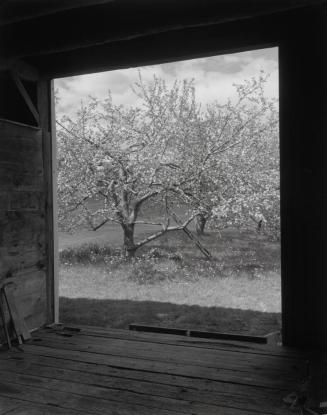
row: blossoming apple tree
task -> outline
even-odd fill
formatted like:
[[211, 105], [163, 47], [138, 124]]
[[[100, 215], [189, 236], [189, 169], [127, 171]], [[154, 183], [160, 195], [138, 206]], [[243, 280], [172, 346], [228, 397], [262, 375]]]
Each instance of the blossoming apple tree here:
[[[203, 107], [196, 101], [196, 91], [192, 80], [176, 81], [171, 88], [161, 79], [154, 77], [151, 83], [144, 83], [141, 76], [133, 88], [140, 104], [135, 107], [115, 105], [110, 95], [103, 101], [92, 98], [78, 110], [75, 118], [63, 117], [58, 123], [57, 139], [58, 145], [58, 175], [59, 221], [61, 226], [72, 230], [85, 225], [96, 231], [110, 221], [119, 224], [123, 232], [123, 247], [127, 256], [132, 257], [138, 248], [168, 232], [185, 229], [194, 219], [201, 234], [208, 219], [213, 226], [240, 225], [251, 218], [270, 232], [278, 233], [279, 209], [278, 146], [278, 121], [275, 103], [264, 96], [265, 77], [263, 73], [258, 79], [252, 79], [236, 86], [238, 99], [222, 104], [217, 102]], [[160, 206], [161, 218], [155, 221], [140, 219], [140, 212], [145, 205]], [[135, 226], [142, 223], [156, 226], [155, 231], [141, 240], [135, 241]], [[185, 207], [187, 212], [183, 222], [175, 223], [173, 209], [178, 205]]]

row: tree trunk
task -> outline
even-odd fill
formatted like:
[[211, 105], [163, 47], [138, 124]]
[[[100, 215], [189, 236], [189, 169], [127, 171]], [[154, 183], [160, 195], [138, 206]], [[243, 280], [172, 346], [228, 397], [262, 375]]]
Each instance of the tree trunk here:
[[198, 214], [197, 214], [195, 219], [196, 227], [196, 231], [198, 235], [204, 235], [204, 231], [207, 220], [207, 218], [204, 214], [200, 213]]
[[127, 258], [133, 258], [135, 255], [137, 247], [136, 246], [134, 242], [134, 231], [135, 225], [133, 224], [121, 224], [123, 231], [123, 246], [124, 252]]
[[260, 219], [257, 224], [257, 231], [258, 233], [262, 230], [263, 220], [264, 219]]

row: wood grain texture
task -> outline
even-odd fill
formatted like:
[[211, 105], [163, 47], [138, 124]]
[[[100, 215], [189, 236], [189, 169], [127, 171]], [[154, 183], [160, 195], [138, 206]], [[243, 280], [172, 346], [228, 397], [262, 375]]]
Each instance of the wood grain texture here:
[[[77, 333], [71, 337], [62, 336], [55, 330], [42, 329], [33, 334], [34, 341], [24, 345], [22, 351], [14, 350], [0, 352], [0, 368], [4, 380], [0, 380], [0, 400], [9, 398], [21, 405], [15, 410], [19, 415], [22, 406], [36, 410], [35, 414], [67, 413], [94, 414], [140, 414], [176, 415], [181, 414], [214, 415], [284, 415], [293, 413], [281, 400], [302, 383], [303, 375], [297, 372], [291, 379], [288, 375], [294, 365], [305, 365], [305, 361], [299, 361], [295, 350], [295, 361], [276, 352], [276, 355], [248, 353], [243, 353], [242, 344], [229, 350], [221, 350], [218, 344], [224, 345], [223, 341], [210, 341], [218, 348], [205, 349], [193, 344], [176, 346], [176, 335], [148, 334], [141, 342], [139, 333], [115, 330], [117, 338], [103, 336], [106, 331], [99, 329], [99, 336], [83, 328], [84, 334]], [[59, 412], [50, 412], [53, 407]], [[129, 337], [123, 338], [127, 332]], [[260, 349], [262, 345], [254, 345]], [[114, 334], [109, 330], [109, 336]]]
[[[198, 380], [193, 380], [186, 377], [152, 373], [137, 371], [132, 371], [116, 369], [107, 370], [106, 376], [103, 376], [104, 372], [93, 367], [81, 364], [75, 365], [68, 361], [66, 367], [57, 359], [50, 359], [38, 361], [29, 356], [28, 362], [20, 360], [12, 360], [1, 362], [1, 367], [4, 373], [8, 372], [34, 376], [49, 377], [56, 379], [61, 379], [79, 383], [97, 385], [112, 389], [126, 390], [147, 395], [173, 399], [182, 399], [190, 402], [195, 401], [206, 404], [210, 403], [219, 406], [223, 402], [229, 406], [233, 406], [237, 402], [238, 406], [248, 410], [257, 408], [259, 403], [264, 407], [268, 403], [274, 408], [278, 408], [280, 392], [270, 389], [269, 391], [255, 388], [255, 387], [238, 385], [237, 390], [237, 395], [235, 394], [236, 386], [224, 383], [213, 383], [213, 387], [206, 382]], [[33, 361], [33, 365], [29, 364]]]
[[[93, 338], [89, 336], [82, 336], [78, 335], [70, 337], [54, 335], [51, 333], [42, 332], [39, 337], [35, 340], [36, 345], [48, 345], [50, 341], [52, 346], [63, 347], [67, 345], [72, 348], [76, 348], [80, 350], [94, 351], [98, 353], [128, 356], [136, 356], [151, 360], [162, 361], [170, 361], [179, 363], [190, 362], [194, 365], [224, 368], [228, 368], [231, 363], [245, 371], [250, 371], [255, 370], [259, 373], [277, 373], [279, 376], [282, 372], [286, 376], [298, 375], [303, 368], [303, 359], [296, 359], [278, 358], [277, 356], [249, 354], [240, 353], [237, 348], [234, 350], [219, 350], [219, 354], [214, 350], [208, 349], [200, 353], [196, 347], [185, 345], [181, 347], [166, 343], [162, 344], [147, 342], [141, 342], [136, 339], [129, 341], [118, 339]], [[265, 365], [263, 370], [262, 366], [263, 361]], [[233, 362], [237, 356], [237, 362]]]
[[57, 406], [45, 405], [40, 405], [30, 404], [25, 402], [17, 407], [13, 409], [9, 412], [4, 412], [6, 413], [2, 415], [78, 415], [80, 412], [74, 410], [62, 409], [55, 407]]
[[12, 413], [14, 409], [15, 409], [19, 408], [20, 404], [16, 401], [11, 399], [2, 398], [0, 401], [0, 415], [4, 415], [8, 413]]
[[19, 313], [26, 319], [28, 329], [37, 328], [46, 322], [46, 274], [45, 205], [42, 133], [40, 129], [2, 120], [0, 120], [0, 255], [0, 279], [14, 276], [16, 287], [14, 295]]
[[186, 346], [190, 346], [194, 348], [234, 351], [238, 353], [254, 354], [274, 356], [278, 356], [283, 358], [308, 360], [309, 352], [287, 347], [272, 347], [269, 345], [264, 345], [238, 342], [230, 340], [228, 341], [222, 340], [218, 341], [213, 339], [197, 338], [198, 339], [183, 336], [160, 334], [141, 332], [131, 332], [127, 330], [89, 326], [85, 325], [79, 326], [72, 324], [68, 325], [55, 325], [47, 327], [45, 331], [55, 332], [64, 336], [77, 335], [94, 337], [98, 339], [102, 337], [108, 339], [121, 339], [127, 341], [136, 341], [143, 342], [175, 345], [181, 347]]
[[56, 318], [55, 305], [59, 298], [54, 298], [57, 294], [55, 287], [55, 278], [58, 278], [56, 267], [56, 260], [58, 253], [58, 248], [55, 244], [55, 239], [54, 234], [58, 231], [55, 227], [54, 196], [56, 184], [56, 180], [54, 172], [56, 162], [55, 147], [55, 131], [53, 126], [55, 122], [54, 105], [54, 99], [53, 82], [41, 79], [38, 83], [37, 93], [38, 109], [40, 116], [40, 121], [42, 128], [42, 135], [43, 149], [42, 154], [44, 170], [44, 194], [46, 207], [45, 214], [45, 232], [44, 232], [46, 252], [46, 263], [47, 275], [46, 282], [47, 314], [46, 323], [53, 323]]
[[[133, 352], [129, 350], [125, 352], [116, 350], [106, 352], [103, 347], [97, 348], [90, 346], [77, 346], [52, 342], [50, 343], [43, 342], [32, 345], [26, 345], [26, 350], [34, 353], [34, 347], [37, 346], [39, 353], [43, 356], [48, 356], [63, 355], [68, 359], [72, 359], [76, 356], [83, 361], [90, 361], [94, 363], [104, 364], [104, 362], [113, 366], [118, 366], [126, 368], [132, 368], [136, 370], [147, 370], [172, 374], [176, 374], [204, 379], [217, 380], [222, 381], [226, 380], [232, 383], [243, 385], [250, 385], [258, 387], [289, 391], [297, 378], [302, 376], [303, 371], [299, 371], [297, 367], [294, 368], [294, 374], [287, 373], [279, 366], [280, 371], [269, 368], [261, 369], [257, 366], [250, 363], [246, 365], [236, 362], [229, 361], [228, 363], [220, 361], [216, 362], [213, 360], [205, 362], [201, 360], [195, 361], [181, 357], [170, 358], [163, 354], [160, 358], [160, 352], [143, 352], [137, 351]], [[233, 371], [229, 371], [232, 364]], [[259, 365], [262, 366], [262, 360]]]

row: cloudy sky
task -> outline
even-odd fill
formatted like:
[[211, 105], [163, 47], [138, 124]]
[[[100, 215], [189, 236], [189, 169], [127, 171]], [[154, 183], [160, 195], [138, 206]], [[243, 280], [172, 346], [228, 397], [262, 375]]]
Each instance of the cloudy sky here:
[[[272, 97], [278, 97], [278, 53], [277, 48], [270, 48], [261, 50], [190, 60], [151, 66], [141, 67], [142, 80], [151, 80], [154, 74], [158, 77], [165, 79], [169, 86], [176, 79], [195, 79], [196, 93], [198, 100], [204, 104], [217, 100], [223, 102], [236, 93], [232, 83], [240, 83], [245, 79], [259, 75], [261, 69], [270, 75], [266, 88], [266, 95]], [[105, 98], [110, 90], [115, 104], [133, 105], [137, 104], [137, 98], [131, 90], [131, 85], [138, 79], [138, 68], [127, 69], [59, 79], [55, 81], [55, 87], [58, 91], [59, 99], [56, 110], [58, 116], [66, 115], [73, 116], [79, 107], [82, 100], [87, 101], [89, 95], [101, 99]]]

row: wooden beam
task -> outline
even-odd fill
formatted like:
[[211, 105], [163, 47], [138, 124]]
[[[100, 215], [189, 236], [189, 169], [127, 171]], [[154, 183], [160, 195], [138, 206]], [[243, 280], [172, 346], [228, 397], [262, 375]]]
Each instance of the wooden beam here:
[[291, 346], [315, 346], [327, 344], [327, 254], [327, 139], [327, 13], [322, 11], [316, 13], [313, 11], [309, 14], [298, 18], [291, 23], [292, 30], [281, 41], [279, 49], [280, 87], [280, 134], [281, 174], [281, 217], [282, 247], [282, 332], [284, 344]]
[[311, 4], [316, 4], [316, 1], [300, 1], [296, 3], [289, 1], [275, 1], [267, 0], [242, 2], [238, 0], [207, 1], [202, 7], [198, 0], [182, 0], [172, 3], [160, 0], [153, 2], [142, 2], [138, 1], [126, 3], [122, 1], [109, 2], [91, 7], [75, 8], [61, 13], [28, 20], [0, 27], [0, 49], [3, 56], [15, 58], [68, 51], [123, 40], [152, 35], [168, 31], [178, 30], [189, 27], [197, 27], [243, 20], [292, 10], [296, 6]]
[[123, 41], [114, 42], [98, 46], [37, 57], [28, 59], [29, 64], [36, 66], [45, 77], [52, 78], [84, 74], [86, 73], [139, 66], [214, 55], [226, 53], [240, 52], [245, 50], [276, 46], [279, 32], [283, 27], [287, 26], [287, 21], [278, 15], [273, 18], [269, 17], [228, 23], [214, 26], [191, 28], [156, 34], [150, 36]]
[[56, 230], [54, 227], [54, 184], [55, 179], [53, 175], [53, 157], [54, 145], [53, 141], [56, 137], [52, 136], [53, 131], [54, 113], [52, 113], [54, 107], [52, 102], [53, 98], [53, 85], [50, 81], [44, 80], [40, 80], [38, 84], [38, 109], [40, 113], [40, 125], [42, 129], [43, 147], [43, 160], [45, 179], [44, 189], [46, 200], [46, 256], [47, 260], [46, 267], [47, 318], [47, 324], [54, 323], [58, 311], [56, 293], [57, 289], [55, 277], [56, 268], [55, 257], [55, 234]]
[[186, 336], [188, 335], [188, 331], [187, 329], [183, 329], [168, 327], [153, 326], [142, 324], [135, 323], [131, 323], [130, 325], [129, 323], [129, 330], [133, 331], [137, 331], [155, 333], [167, 334], [176, 335]]
[[113, 2], [114, 0], [46, 0], [48, 1], [40, 0], [24, 0], [24, 3], [20, 0], [11, 0], [0, 5], [0, 26], [8, 24], [53, 14], [67, 10], [69, 10]]
[[[46, 2], [42, 0], [11, 0], [0, 3], [0, 26], [7, 25], [14, 23], [33, 19], [73, 10], [93, 7], [113, 3], [118, 3], [118, 0], [47, 0]], [[275, 12], [319, 4], [323, 4], [324, 0], [281, 0], [277, 1], [267, 0], [261, 0], [256, 3], [252, 1], [245, 5], [249, 9], [257, 9], [263, 6], [269, 11]], [[226, 7], [231, 7], [235, 11], [245, 4], [239, 0], [216, 0], [214, 3], [222, 9]], [[147, 7], [151, 7], [151, 0], [146, 2], [134, 0], [141, 8], [143, 4]], [[184, 1], [184, 7], [191, 6], [195, 3], [199, 8], [199, 1]], [[128, 11], [128, 3], [124, 1], [120, 0], [121, 5]], [[170, 6], [166, 1], [166, 7], [177, 6], [173, 2]], [[156, 6], [164, 3], [157, 0]], [[206, 2], [206, 7], [210, 7], [210, 2]]]
[[11, 66], [11, 70], [12, 70], [22, 79], [29, 81], [36, 82], [39, 78], [39, 74], [37, 70], [37, 69], [32, 66], [21, 60], [16, 60]]
[[11, 76], [17, 87], [25, 102], [36, 121], [37, 125], [41, 124], [40, 123], [40, 119], [38, 110], [35, 108], [34, 104], [31, 99], [22, 82], [17, 74], [13, 71], [11, 71]]
[[53, 211], [49, 212], [50, 218], [50, 231], [48, 235], [49, 239], [49, 246], [53, 256], [50, 259], [50, 266], [53, 267], [49, 277], [53, 279], [50, 283], [49, 295], [52, 295], [53, 313], [52, 319], [54, 323], [59, 323], [59, 254], [58, 231], [58, 207], [57, 184], [57, 156], [56, 127], [55, 104], [55, 96], [54, 83], [53, 79], [50, 83], [50, 90], [49, 94], [50, 104], [50, 117], [51, 139], [51, 177], [48, 179], [51, 185], [50, 194], [50, 203]]
[[129, 326], [129, 330], [142, 332], [167, 334], [200, 338], [207, 339], [227, 340], [231, 341], [242, 342], [246, 342], [262, 344], [268, 344], [267, 336], [260, 336], [246, 335], [231, 333], [216, 332], [212, 331], [198, 330], [193, 330], [178, 328], [158, 326], [144, 325], [146, 324], [130, 323]]
[[39, 79], [39, 74], [36, 68], [21, 60], [7, 59], [1, 58], [0, 56], [0, 72], [11, 71], [13, 71], [22, 79], [30, 81], [35, 82]]

